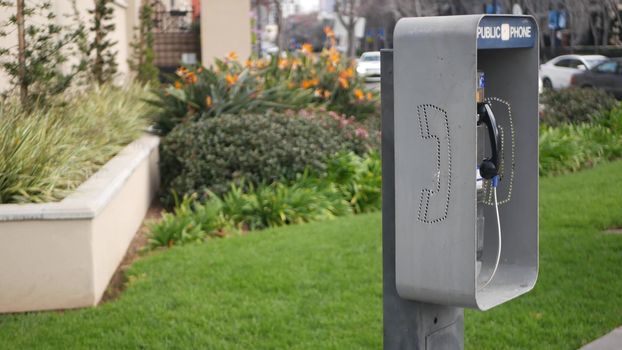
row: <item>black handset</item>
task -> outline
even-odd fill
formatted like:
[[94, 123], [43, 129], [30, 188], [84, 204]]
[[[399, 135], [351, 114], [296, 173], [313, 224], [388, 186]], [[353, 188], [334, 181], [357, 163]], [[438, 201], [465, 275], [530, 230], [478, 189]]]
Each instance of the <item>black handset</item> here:
[[498, 175], [500, 146], [500, 140], [496, 122], [493, 112], [488, 102], [481, 102], [477, 104], [478, 124], [484, 123], [488, 130], [492, 152], [491, 158], [485, 158], [480, 165], [479, 170], [483, 179], [491, 179]]

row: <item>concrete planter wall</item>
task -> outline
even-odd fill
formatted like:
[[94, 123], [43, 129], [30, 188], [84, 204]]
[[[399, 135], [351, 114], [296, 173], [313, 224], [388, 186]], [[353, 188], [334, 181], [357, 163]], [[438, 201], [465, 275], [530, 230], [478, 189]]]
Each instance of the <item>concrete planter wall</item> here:
[[64, 200], [53, 203], [17, 205], [13, 204], [0, 205], [0, 313], [84, 307], [96, 305], [102, 297], [110, 279], [124, 256], [129, 244], [140, 225], [159, 185], [158, 154], [158, 137], [146, 135], [129, 145]]

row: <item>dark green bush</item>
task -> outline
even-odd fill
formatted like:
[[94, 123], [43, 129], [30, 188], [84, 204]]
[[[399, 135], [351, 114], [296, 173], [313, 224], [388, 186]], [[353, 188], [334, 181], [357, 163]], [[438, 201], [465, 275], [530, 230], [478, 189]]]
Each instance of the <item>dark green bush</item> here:
[[[179, 125], [163, 139], [161, 147], [161, 169], [164, 193], [176, 192], [181, 195], [194, 193], [205, 194], [208, 190], [220, 196], [229, 189], [231, 182], [238, 184], [243, 182], [250, 185], [269, 184], [278, 180], [287, 181], [292, 180], [299, 174], [307, 170], [312, 172], [323, 173], [326, 169], [326, 162], [330, 156], [343, 151], [351, 151], [357, 154], [364, 154], [369, 147], [369, 136], [366, 130], [351, 119], [345, 118], [333, 112], [290, 111], [285, 113], [274, 113], [243, 115], [227, 115]], [[171, 196], [165, 196], [162, 201], [167, 205], [171, 204]]]
[[577, 88], [570, 88], [557, 91], [549, 90], [544, 91], [541, 97], [541, 102], [543, 105], [543, 110], [541, 116], [542, 123], [547, 125], [554, 126], [566, 123], [573, 123], [588, 122], [593, 120], [603, 113], [615, 107], [618, 103], [616, 99], [604, 91], [599, 89]]

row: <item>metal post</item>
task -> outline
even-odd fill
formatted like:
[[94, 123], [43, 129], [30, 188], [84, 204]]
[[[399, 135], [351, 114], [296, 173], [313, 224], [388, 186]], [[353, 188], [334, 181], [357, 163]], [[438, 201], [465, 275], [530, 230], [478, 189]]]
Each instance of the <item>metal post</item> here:
[[383, 199], [382, 212], [383, 278], [384, 350], [413, 350], [464, 349], [464, 321], [462, 308], [416, 302], [400, 298], [396, 291], [395, 268], [395, 190], [394, 157], [394, 130], [393, 49], [382, 49], [381, 54], [381, 92], [382, 114], [382, 195]]

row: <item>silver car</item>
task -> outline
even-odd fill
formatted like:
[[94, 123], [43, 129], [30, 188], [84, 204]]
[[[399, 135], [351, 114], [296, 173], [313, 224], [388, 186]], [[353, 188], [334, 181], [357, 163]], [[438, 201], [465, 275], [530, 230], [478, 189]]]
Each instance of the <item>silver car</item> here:
[[540, 66], [540, 75], [542, 82], [543, 88], [547, 89], [560, 89], [570, 87], [570, 80], [573, 75], [591, 69], [600, 63], [608, 59], [607, 57], [600, 55], [576, 55], [563, 55], [552, 59]]

